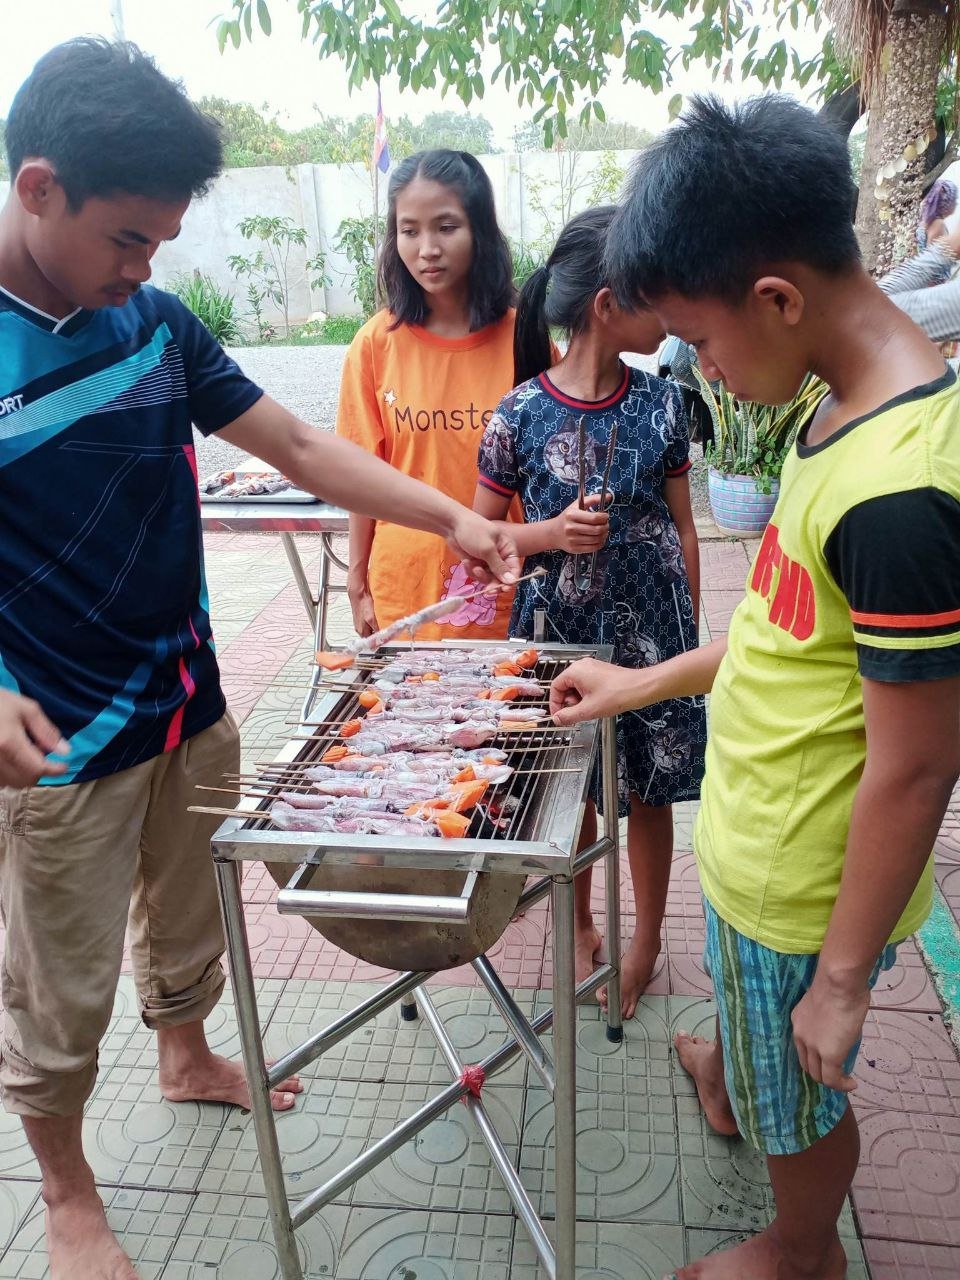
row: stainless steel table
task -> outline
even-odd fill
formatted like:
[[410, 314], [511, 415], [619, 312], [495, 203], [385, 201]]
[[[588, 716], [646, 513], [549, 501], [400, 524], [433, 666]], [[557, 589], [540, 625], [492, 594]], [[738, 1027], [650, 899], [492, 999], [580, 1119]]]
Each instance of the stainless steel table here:
[[[347, 571], [347, 566], [334, 552], [331, 541], [333, 535], [348, 532], [348, 512], [323, 502], [285, 502], [281, 500], [251, 499], [227, 502], [204, 498], [201, 494], [201, 520], [204, 531], [227, 532], [274, 532], [279, 534], [314, 633], [316, 649], [327, 649], [327, 619], [330, 592], [345, 593], [346, 585], [330, 582], [331, 566]], [[320, 557], [317, 575], [316, 595], [310, 584], [294, 537], [298, 533], [316, 533], [320, 535]]]

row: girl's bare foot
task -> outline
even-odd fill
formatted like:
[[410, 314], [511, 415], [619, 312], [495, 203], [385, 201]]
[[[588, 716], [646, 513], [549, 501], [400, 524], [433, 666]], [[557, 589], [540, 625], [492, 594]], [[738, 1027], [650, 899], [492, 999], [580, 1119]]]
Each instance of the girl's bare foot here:
[[602, 943], [602, 937], [591, 919], [587, 922], [576, 922], [574, 942], [575, 952], [575, 980], [578, 984], [590, 977], [596, 968], [596, 957]]
[[[709, 1125], [718, 1133], [725, 1136], [735, 1136], [738, 1132], [738, 1126], [731, 1107], [724, 1079], [721, 1048], [718, 1043], [681, 1031], [674, 1038], [673, 1044], [682, 1066], [694, 1081], [702, 1109]], [[692, 1271], [691, 1276], [698, 1274]]]
[[76, 1195], [51, 1202], [46, 1209], [46, 1234], [51, 1280], [138, 1280], [138, 1276], [129, 1258], [120, 1246], [107, 1222], [102, 1201], [93, 1188]]
[[635, 936], [622, 956], [620, 976], [621, 988], [621, 1014], [625, 1020], [633, 1017], [639, 1000], [649, 983], [658, 958], [660, 954], [660, 941], [658, 935], [652, 948], [644, 941]]
[[772, 1227], [736, 1246], [692, 1263], [664, 1280], [844, 1280], [847, 1273], [846, 1256], [838, 1238], [831, 1243], [825, 1256], [814, 1259], [793, 1259], [786, 1255], [778, 1243]]
[[[160, 1089], [164, 1097], [171, 1102], [199, 1101], [218, 1102], [250, 1109], [250, 1096], [245, 1073], [241, 1063], [210, 1053], [193, 1067], [175, 1074], [161, 1067], [159, 1079]], [[287, 1111], [295, 1105], [295, 1095], [304, 1091], [298, 1076], [293, 1076], [284, 1081], [278, 1088], [270, 1091], [273, 1111]]]

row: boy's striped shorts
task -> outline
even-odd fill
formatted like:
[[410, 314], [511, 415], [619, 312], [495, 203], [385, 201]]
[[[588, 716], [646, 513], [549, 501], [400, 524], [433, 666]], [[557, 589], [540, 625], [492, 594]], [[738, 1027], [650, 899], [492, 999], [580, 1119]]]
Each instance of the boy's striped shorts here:
[[[742, 1137], [757, 1149], [769, 1155], [796, 1155], [830, 1132], [841, 1119], [848, 1104], [848, 1095], [819, 1084], [802, 1070], [793, 1039], [791, 1013], [813, 981], [819, 955], [776, 952], [739, 933], [704, 899], [706, 930], [704, 965], [713, 982], [721, 1033], [726, 1087]], [[885, 948], [870, 978], [871, 990], [882, 971], [889, 969], [895, 961], [896, 947], [892, 943]], [[846, 1059], [845, 1072], [851, 1073], [860, 1047], [859, 1040]]]

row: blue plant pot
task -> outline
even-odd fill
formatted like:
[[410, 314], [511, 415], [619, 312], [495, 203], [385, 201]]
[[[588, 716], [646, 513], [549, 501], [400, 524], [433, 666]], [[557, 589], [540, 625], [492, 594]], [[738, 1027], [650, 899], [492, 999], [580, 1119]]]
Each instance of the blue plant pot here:
[[771, 491], [769, 495], [758, 491], [755, 477], [735, 475], [724, 475], [711, 466], [708, 471], [708, 491], [711, 508], [716, 526], [721, 533], [733, 536], [762, 533], [771, 518], [779, 493], [779, 480], [771, 480]]

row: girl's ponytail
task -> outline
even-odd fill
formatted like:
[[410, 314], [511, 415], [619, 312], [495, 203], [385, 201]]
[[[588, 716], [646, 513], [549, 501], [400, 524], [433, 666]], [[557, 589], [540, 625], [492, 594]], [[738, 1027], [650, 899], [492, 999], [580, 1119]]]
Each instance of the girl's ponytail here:
[[551, 366], [553, 360], [549, 329], [545, 312], [546, 298], [550, 275], [550, 266], [544, 263], [528, 277], [521, 290], [516, 311], [514, 338], [514, 386], [518, 385], [543, 372]]

